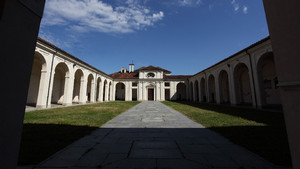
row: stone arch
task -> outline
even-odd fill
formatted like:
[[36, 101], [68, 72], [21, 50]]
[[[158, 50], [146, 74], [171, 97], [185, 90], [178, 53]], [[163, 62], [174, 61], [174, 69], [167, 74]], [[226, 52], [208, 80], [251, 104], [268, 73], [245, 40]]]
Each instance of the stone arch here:
[[115, 98], [115, 100], [118, 100], [125, 101], [125, 91], [126, 87], [124, 83], [120, 82], [119, 81], [116, 85]]
[[208, 99], [209, 97], [209, 102], [214, 103], [216, 102], [216, 90], [215, 83], [215, 79], [214, 75], [211, 74], [208, 78], [208, 87], [209, 95]]
[[88, 102], [94, 102], [94, 91], [95, 93], [94, 84], [94, 78], [93, 74], [89, 74], [87, 80], [87, 86], [86, 97]]
[[43, 55], [38, 52], [35, 52], [34, 57], [31, 74], [30, 78], [30, 82], [28, 90], [27, 100], [26, 104], [32, 106], [36, 107], [38, 103], [39, 104], [43, 104], [41, 100], [42, 100], [43, 94], [43, 85], [45, 82], [45, 75], [47, 72], [47, 66], [46, 61]]
[[206, 82], [205, 78], [201, 78], [200, 83], [200, 87], [201, 101], [203, 102], [207, 102], [206, 89]]
[[100, 102], [101, 101], [100, 97], [101, 99], [101, 84], [102, 82], [101, 77], [99, 77], [97, 78], [96, 87], [96, 101]]
[[197, 79], [194, 84], [195, 100], [197, 102], [199, 102], [199, 84]]
[[230, 98], [229, 83], [229, 79], [227, 71], [223, 70], [221, 70], [219, 74], [219, 83], [220, 103], [226, 103], [224, 104], [230, 103]]
[[181, 82], [179, 83], [178, 83], [176, 87], [177, 91], [177, 100], [179, 101], [186, 100], [186, 84]]
[[193, 82], [190, 82], [190, 101], [191, 101], [195, 100], [193, 98]]
[[107, 101], [106, 95], [108, 95], [108, 94], [107, 90], [108, 86], [107, 87], [108, 83], [106, 79], [105, 79], [103, 83], [103, 101]]
[[259, 87], [261, 95], [262, 105], [266, 106], [267, 105], [280, 105], [281, 103], [279, 88], [277, 87], [278, 81], [275, 64], [274, 61], [274, 57], [272, 52], [267, 52], [260, 57], [257, 63], [257, 72], [259, 84]]
[[75, 72], [74, 77], [74, 82], [73, 93], [72, 102], [77, 103], [82, 102], [81, 98], [84, 82], [84, 75], [82, 70], [81, 69], [77, 69]]
[[65, 98], [66, 100], [66, 95], [67, 91], [66, 89], [68, 85], [68, 81], [67, 79], [69, 76], [69, 69], [67, 65], [63, 62], [59, 62], [61, 63], [57, 64], [54, 70], [55, 73], [54, 74], [52, 92], [51, 99], [51, 103], [56, 104], [64, 104], [66, 103]]
[[235, 85], [236, 97], [237, 104], [253, 105], [252, 104], [252, 93], [251, 89], [250, 80], [249, 70], [246, 64], [242, 63], [238, 63], [234, 68], [234, 81]]

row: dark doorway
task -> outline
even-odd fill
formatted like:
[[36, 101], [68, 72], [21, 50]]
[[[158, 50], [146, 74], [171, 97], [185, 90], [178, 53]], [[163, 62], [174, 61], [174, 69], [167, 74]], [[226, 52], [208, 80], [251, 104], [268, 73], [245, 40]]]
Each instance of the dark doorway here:
[[149, 101], [153, 101], [154, 99], [154, 89], [152, 88], [153, 89], [148, 89], [148, 99]]
[[165, 100], [170, 101], [170, 89], [165, 89]]
[[132, 100], [135, 101], [137, 100], [137, 89], [132, 89]]

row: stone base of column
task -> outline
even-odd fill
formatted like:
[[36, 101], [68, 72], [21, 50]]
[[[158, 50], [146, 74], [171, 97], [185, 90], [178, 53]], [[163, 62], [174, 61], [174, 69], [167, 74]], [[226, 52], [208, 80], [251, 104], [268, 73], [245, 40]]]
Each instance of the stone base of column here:
[[46, 105], [36, 105], [36, 108], [40, 109], [41, 108], [46, 108]]

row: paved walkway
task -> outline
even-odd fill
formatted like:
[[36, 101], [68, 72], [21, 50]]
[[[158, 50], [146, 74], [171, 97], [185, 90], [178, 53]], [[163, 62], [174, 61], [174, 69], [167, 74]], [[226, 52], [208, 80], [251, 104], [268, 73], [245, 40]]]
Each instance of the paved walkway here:
[[276, 168], [272, 164], [241, 147], [234, 145], [230, 141], [194, 122], [178, 112], [166, 106], [159, 102], [143, 102], [138, 105], [123, 113], [89, 135], [75, 142], [40, 164], [37, 168], [90, 168], [113, 169], [119, 168], [126, 169], [185, 169], [218, 168], [234, 168], [238, 169], [245, 168]]

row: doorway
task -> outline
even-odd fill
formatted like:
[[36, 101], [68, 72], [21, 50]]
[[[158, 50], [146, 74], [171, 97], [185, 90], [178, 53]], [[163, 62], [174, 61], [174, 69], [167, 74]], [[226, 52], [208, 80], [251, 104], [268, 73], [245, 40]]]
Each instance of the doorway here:
[[148, 91], [148, 100], [150, 101], [154, 101], [154, 89], [153, 88], [149, 88]]

